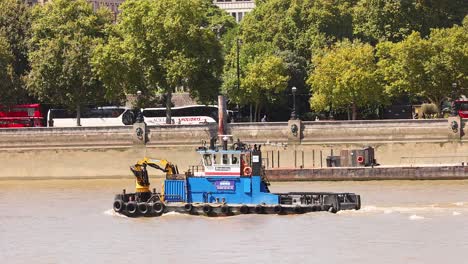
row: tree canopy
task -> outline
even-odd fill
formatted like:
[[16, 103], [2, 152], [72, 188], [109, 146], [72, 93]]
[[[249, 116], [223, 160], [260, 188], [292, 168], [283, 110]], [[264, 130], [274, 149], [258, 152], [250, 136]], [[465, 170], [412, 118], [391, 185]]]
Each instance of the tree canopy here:
[[31, 16], [30, 8], [22, 0], [0, 0], [0, 32], [2, 35], [3, 49], [8, 49], [7, 53], [14, 57], [4, 58], [3, 59], [11, 60], [11, 70], [8, 75], [10, 76], [11, 82], [1, 84], [4, 94], [7, 93], [13, 96], [0, 98], [0, 101], [7, 103], [16, 103], [23, 102], [28, 100], [28, 96], [21, 77], [26, 74], [29, 69], [28, 54], [28, 50], [27, 43], [29, 39], [30, 32]]
[[379, 58], [378, 64], [381, 72], [384, 77], [387, 92], [392, 95], [406, 93], [423, 97], [438, 106], [446, 97], [453, 97], [453, 92], [460, 95], [460, 90], [453, 91], [452, 84], [457, 82], [458, 90], [467, 85], [468, 67], [468, 19], [465, 19], [463, 26], [456, 26], [446, 29], [436, 29], [432, 30], [430, 36], [426, 38], [415, 32], [399, 43], [383, 42], [377, 46], [377, 54]]
[[357, 108], [381, 100], [383, 95], [383, 90], [375, 62], [374, 50], [371, 45], [362, 43], [357, 41], [352, 42], [346, 40], [336, 43], [333, 47], [325, 49], [323, 54], [314, 56], [313, 61], [315, 68], [307, 81], [311, 88], [313, 95], [311, 99], [311, 105], [314, 110], [325, 110], [331, 106], [336, 109], [344, 109], [352, 107], [352, 120], [357, 119]]
[[121, 7], [121, 13], [113, 35], [106, 44], [100, 46], [95, 54], [94, 63], [98, 73], [107, 90], [116, 91], [123, 93], [133, 93], [140, 90], [147, 94], [162, 93], [166, 95], [167, 117], [167, 122], [170, 123], [171, 117], [170, 109], [171, 103], [171, 97], [176, 88], [182, 87], [189, 90], [190, 94], [203, 102], [213, 100], [217, 94], [221, 82], [220, 75], [222, 70], [223, 60], [222, 46], [219, 39], [225, 30], [230, 27], [229, 20], [210, 3], [205, 0], [163, 0], [159, 1], [145, 0], [127, 0]]
[[420, 32], [421, 36], [427, 36], [432, 28], [443, 28], [450, 27], [455, 24], [461, 24], [468, 9], [468, 2], [461, 0], [429, 0], [419, 1], [397, 0], [360, 0], [353, 8], [353, 26], [355, 36], [375, 44], [379, 41], [389, 40], [387, 41], [397, 42], [402, 40], [414, 31]]
[[[72, 1], [58, 0], [31, 8], [21, 0], [0, 0], [1, 78], [0, 103], [18, 103], [32, 100], [79, 109], [83, 105], [123, 101], [127, 95], [142, 91], [145, 99], [162, 98], [166, 100], [167, 122], [171, 119], [171, 98], [174, 91], [186, 90], [201, 103], [213, 102], [219, 92], [226, 94], [232, 105], [256, 105], [257, 115], [262, 111], [276, 112], [269, 116], [269, 120], [285, 120], [292, 105], [290, 94], [291, 87], [297, 87], [297, 106], [302, 111], [310, 109], [310, 102], [314, 110], [322, 109], [331, 102], [334, 108], [346, 108], [351, 102], [339, 102], [347, 97], [331, 99], [320, 96], [337, 93], [331, 88], [309, 87], [318, 78], [326, 79], [333, 74], [341, 79], [341, 70], [351, 68], [358, 69], [355, 79], [365, 82], [375, 77], [382, 81], [387, 95], [367, 100], [353, 105], [362, 109], [366, 103], [377, 105], [409, 96], [426, 99], [437, 104], [453, 92], [452, 83], [457, 83], [456, 97], [466, 89], [466, 21], [462, 23], [468, 12], [468, 1], [461, 0], [257, 0], [255, 9], [245, 15], [239, 25], [231, 15], [215, 6], [212, 0], [127, 0], [119, 7], [120, 13], [115, 24], [110, 24], [111, 16], [108, 8], [93, 11], [92, 5], [83, 0]], [[341, 80], [339, 88], [333, 87], [341, 93], [362, 89], [350, 80]], [[346, 57], [346, 46], [352, 46], [364, 55]], [[325, 72], [320, 70], [333, 58], [340, 66]], [[372, 66], [367, 45], [375, 47]], [[351, 60], [348, 64], [339, 59], [336, 53]], [[310, 100], [311, 91], [316, 95]], [[374, 72], [376, 62], [378, 70]]]
[[245, 97], [246, 101], [255, 105], [254, 121], [260, 120], [261, 109], [268, 103], [275, 103], [277, 95], [286, 89], [289, 78], [287, 72], [286, 65], [281, 57], [272, 55], [265, 55], [261, 57], [257, 57], [252, 63], [247, 64], [245, 76], [242, 80], [243, 85], [241, 90]]
[[12, 98], [14, 97], [13, 90], [13, 86], [15, 81], [14, 74], [14, 66], [13, 68], [14, 57], [11, 51], [7, 38], [0, 31], [0, 103], [6, 104], [11, 102]]
[[104, 9], [94, 12], [92, 6], [84, 0], [71, 1], [65, 0], [55, 0], [42, 7], [38, 6], [35, 10], [32, 31], [30, 60], [31, 64], [31, 70], [28, 76], [28, 89], [33, 94], [44, 100], [62, 104], [68, 107], [75, 107], [77, 112], [77, 125], [80, 126], [80, 112], [81, 106], [104, 101], [104, 92], [93, 71], [90, 63], [93, 50], [96, 45], [106, 34], [106, 28], [110, 22], [111, 16], [109, 11]]

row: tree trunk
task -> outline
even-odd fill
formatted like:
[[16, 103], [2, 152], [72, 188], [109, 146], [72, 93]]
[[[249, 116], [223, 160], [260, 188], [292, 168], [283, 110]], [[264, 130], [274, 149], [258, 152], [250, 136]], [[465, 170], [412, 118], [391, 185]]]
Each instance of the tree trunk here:
[[352, 106], [352, 120], [356, 120], [357, 118], [357, 108], [355, 103], [353, 101]]
[[257, 122], [258, 120], [258, 113], [259, 115], [258, 111], [259, 109], [259, 105], [257, 102], [255, 105], [254, 120], [254, 122]]
[[166, 100], [166, 124], [171, 124], [172, 122], [171, 103], [172, 105], [172, 91], [168, 91], [167, 93]]
[[261, 104], [258, 105], [258, 111], [257, 109], [258, 114], [257, 115], [257, 121], [259, 122], [261, 120], [262, 116], [261, 117], [262, 112], [262, 108], [263, 108]]
[[76, 106], [76, 112], [77, 116], [76, 117], [77, 125], [78, 127], [81, 126], [81, 108], [79, 102]]

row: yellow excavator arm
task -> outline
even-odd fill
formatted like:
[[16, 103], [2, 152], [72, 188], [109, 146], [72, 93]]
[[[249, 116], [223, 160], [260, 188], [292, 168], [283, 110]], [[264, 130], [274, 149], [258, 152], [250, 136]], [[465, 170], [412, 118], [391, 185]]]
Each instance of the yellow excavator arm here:
[[138, 161], [135, 165], [130, 167], [131, 170], [136, 178], [136, 192], [150, 192], [150, 184], [146, 167], [149, 166], [153, 168], [158, 169], [166, 173], [166, 177], [173, 175], [178, 173], [177, 168], [173, 164], [166, 160], [151, 159], [146, 157], [143, 159]]

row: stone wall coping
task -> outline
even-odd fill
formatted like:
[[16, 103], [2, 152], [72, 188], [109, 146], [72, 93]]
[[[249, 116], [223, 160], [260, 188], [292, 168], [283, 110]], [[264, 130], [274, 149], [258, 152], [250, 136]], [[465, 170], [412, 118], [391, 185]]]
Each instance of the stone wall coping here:
[[[353, 127], [360, 128], [395, 127], [403, 128], [408, 127], [442, 127], [449, 126], [446, 119], [407, 120], [406, 120], [366, 120], [344, 121], [309, 121], [303, 122], [304, 129], [320, 129], [324, 127], [344, 127], [349, 128]], [[100, 133], [133, 133], [133, 126], [108, 126], [106, 127], [46, 127], [24, 128], [18, 128], [0, 129], [0, 135], [39, 134], [51, 134]], [[287, 128], [288, 122], [257, 122], [255, 123], [228, 123], [227, 128], [234, 131], [239, 129], [248, 130], [276, 128]], [[181, 130], [206, 131], [212, 130], [217, 128], [217, 124], [212, 123], [208, 124], [188, 125], [180, 125], [174, 124], [170, 125], [148, 126], [151, 131]]]

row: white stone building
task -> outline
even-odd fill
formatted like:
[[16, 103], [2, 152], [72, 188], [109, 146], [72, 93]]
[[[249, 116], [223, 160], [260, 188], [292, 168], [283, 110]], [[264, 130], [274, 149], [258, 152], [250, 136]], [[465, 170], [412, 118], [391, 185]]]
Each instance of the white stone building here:
[[102, 7], [106, 7], [110, 9], [114, 16], [114, 21], [116, 20], [117, 16], [119, 13], [120, 12], [118, 8], [120, 5], [120, 4], [124, 2], [124, 0], [86, 0], [89, 2], [93, 5], [94, 10], [98, 10], [97, 9]]
[[230, 14], [235, 18], [237, 22], [240, 22], [246, 13], [249, 12], [255, 8], [255, 1], [253, 0], [214, 0], [214, 4], [223, 9]]
[[[225, 10], [235, 18], [237, 22], [240, 22], [246, 13], [251, 11], [255, 6], [255, 0], [213, 0], [215, 5]], [[116, 18], [119, 13], [119, 5], [125, 0], [87, 0], [92, 4], [95, 10], [101, 7], [108, 7], [113, 13]], [[49, 1], [47, 0], [25, 0], [25, 2], [31, 5], [39, 3], [39, 4], [43, 4]]]

